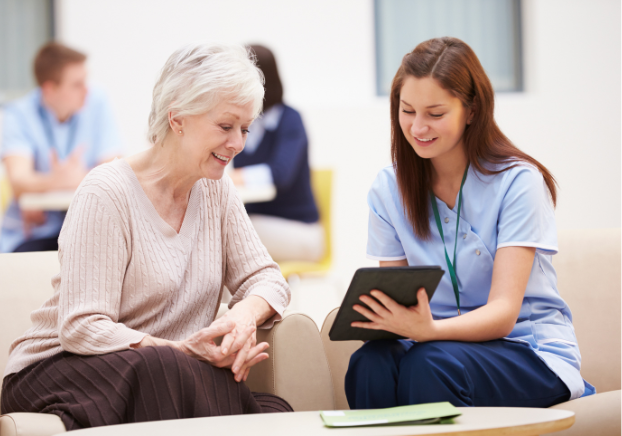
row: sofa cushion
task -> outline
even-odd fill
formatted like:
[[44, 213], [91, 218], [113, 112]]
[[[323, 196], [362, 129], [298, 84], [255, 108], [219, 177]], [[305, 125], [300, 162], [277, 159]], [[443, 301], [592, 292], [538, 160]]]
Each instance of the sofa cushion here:
[[555, 435], [566, 436], [594, 435], [603, 436], [619, 436], [622, 430], [621, 425], [621, 390], [616, 390], [581, 398], [553, 406], [551, 407], [555, 409], [569, 410], [575, 413], [575, 424], [570, 428], [561, 432], [556, 432]]
[[324, 351], [329, 363], [335, 395], [335, 409], [340, 410], [348, 410], [349, 406], [345, 394], [345, 386], [344, 388], [345, 377], [349, 363], [350, 357], [355, 351], [363, 345], [363, 341], [331, 341], [328, 334], [333, 324], [338, 311], [338, 307], [328, 314], [322, 326], [321, 335]]
[[37, 252], [33, 253], [0, 253], [0, 379], [4, 373], [8, 357], [8, 351], [12, 342], [31, 327], [30, 313], [42, 306], [41, 305], [54, 294], [51, 282], [52, 277], [60, 272], [60, 266], [57, 252]]
[[328, 362], [323, 351], [322, 344], [317, 326], [311, 318], [305, 314], [286, 311], [281, 321], [276, 323], [270, 330], [257, 329], [257, 342], [268, 342], [270, 347], [267, 351], [269, 358], [259, 363], [250, 370], [247, 384], [252, 391], [271, 393], [279, 396], [287, 400], [295, 411], [326, 410], [334, 409], [333, 387]]
[[621, 389], [621, 320], [620, 316], [621, 296], [621, 233], [619, 229], [597, 229], [563, 230], [559, 232], [559, 253], [553, 257], [553, 265], [557, 272], [559, 293], [569, 306], [573, 316], [573, 322], [582, 358], [581, 373], [583, 378], [595, 386], [598, 392], [603, 392]]

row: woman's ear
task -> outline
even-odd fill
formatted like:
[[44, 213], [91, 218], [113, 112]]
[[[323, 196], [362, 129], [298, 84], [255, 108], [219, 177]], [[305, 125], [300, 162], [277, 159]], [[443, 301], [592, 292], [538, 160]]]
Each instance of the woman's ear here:
[[475, 113], [476, 107], [473, 103], [469, 109], [469, 115], [467, 118], [467, 125], [470, 125], [473, 120], [474, 117], [475, 119]]
[[470, 104], [469, 110], [469, 114], [467, 118], [467, 125], [470, 125], [472, 121], [473, 120], [477, 109], [477, 105], [475, 99], [471, 105]]
[[175, 112], [169, 110], [168, 114], [168, 118], [169, 124], [174, 133], [181, 134], [183, 134], [183, 126], [184, 128], [183, 118], [178, 116]]

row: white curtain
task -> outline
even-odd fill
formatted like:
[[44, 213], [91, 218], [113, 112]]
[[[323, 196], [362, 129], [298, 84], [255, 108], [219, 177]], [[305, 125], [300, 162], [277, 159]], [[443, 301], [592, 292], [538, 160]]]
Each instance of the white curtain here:
[[53, 37], [53, 0], [0, 0], [0, 105], [27, 92], [35, 86], [35, 81], [32, 68], [34, 56], [40, 47]]
[[377, 78], [378, 82], [378, 94], [385, 95], [389, 92], [391, 83], [404, 55], [414, 49], [417, 44], [434, 37], [451, 36], [465, 41], [474, 50], [492, 82], [495, 91], [522, 91], [521, 38], [520, 0], [375, 0]]

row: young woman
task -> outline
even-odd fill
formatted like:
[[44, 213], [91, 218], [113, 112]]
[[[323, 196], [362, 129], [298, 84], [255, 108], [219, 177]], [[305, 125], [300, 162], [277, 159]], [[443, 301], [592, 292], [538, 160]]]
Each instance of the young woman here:
[[558, 251], [553, 208], [556, 200], [555, 180], [544, 166], [515, 147], [494, 122], [494, 93], [489, 80], [471, 47], [458, 39], [446, 37], [425, 41], [404, 57], [391, 89], [392, 153], [393, 165], [380, 171], [367, 197], [370, 208], [367, 256], [380, 262], [380, 266], [442, 265], [446, 272], [430, 303], [423, 289], [418, 290], [418, 306], [402, 307], [378, 289], [360, 298], [364, 304], [353, 308], [371, 321], [352, 323], [354, 327], [385, 330], [402, 335], [410, 340], [369, 341], [352, 356], [346, 378], [346, 393], [351, 409], [378, 408], [447, 400], [456, 406], [546, 407], [596, 392], [580, 375], [580, 357], [569, 308], [559, 296], [551, 256]]

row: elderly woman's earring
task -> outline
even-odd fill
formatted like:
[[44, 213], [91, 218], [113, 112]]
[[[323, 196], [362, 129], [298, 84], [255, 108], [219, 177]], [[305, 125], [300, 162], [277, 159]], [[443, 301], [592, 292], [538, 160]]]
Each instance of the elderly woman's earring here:
[[182, 130], [179, 130], [179, 133], [182, 134]]

